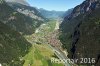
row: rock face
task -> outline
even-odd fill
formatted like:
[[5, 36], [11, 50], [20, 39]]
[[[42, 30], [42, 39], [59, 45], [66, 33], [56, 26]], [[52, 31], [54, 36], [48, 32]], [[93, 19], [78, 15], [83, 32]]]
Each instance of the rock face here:
[[[60, 39], [63, 44], [63, 47], [68, 49], [69, 53], [69, 57], [74, 59], [76, 58], [81, 59], [79, 58], [95, 58], [95, 63], [89, 62], [91, 63], [86, 62], [88, 63], [84, 63], [84, 62], [82, 63], [88, 66], [95, 65], [95, 66], [99, 66], [100, 64], [100, 1], [98, 0], [87, 0], [85, 1], [81, 4], [75, 7], [70, 15], [65, 17], [64, 21], [63, 22], [60, 27], [61, 32], [62, 32], [60, 36]], [[79, 60], [77, 64], [82, 65], [80, 62], [80, 60]]]
[[95, 9], [99, 8], [100, 4], [99, 5], [100, 1], [98, 0], [87, 0], [85, 1], [81, 4], [75, 7], [73, 11], [70, 15], [70, 16], [65, 17], [70, 19], [76, 17], [81, 14], [85, 14], [84, 13], [93, 11]]
[[0, 10], [1, 14], [0, 17], [1, 21], [9, 26], [15, 30], [21, 33], [22, 34], [30, 34], [34, 33], [35, 29], [39, 26], [41, 25], [42, 22], [43, 24], [44, 19], [42, 17], [35, 8], [34, 8], [24, 5], [17, 3], [17, 6], [16, 3], [13, 3], [12, 6], [8, 6], [8, 4], [6, 3], [2, 3], [4, 4], [0, 4]]

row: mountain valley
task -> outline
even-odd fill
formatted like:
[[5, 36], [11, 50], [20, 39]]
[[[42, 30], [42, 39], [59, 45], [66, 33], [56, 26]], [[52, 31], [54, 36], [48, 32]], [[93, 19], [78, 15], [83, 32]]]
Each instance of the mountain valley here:
[[[46, 10], [43, 8], [38, 8], [30, 6], [25, 0], [0, 0], [0, 65], [3, 66], [100, 66], [100, 21], [100, 1], [98, 0], [85, 0], [79, 5], [78, 5], [74, 8], [69, 9], [66, 11], [61, 11], [51, 10], [53, 11]], [[64, 61], [67, 60], [68, 59], [78, 59], [76, 63], [74, 63], [71, 61]], [[64, 62], [59, 63], [59, 61], [57, 60], [60, 60]], [[83, 60], [83, 62], [79, 62], [81, 61], [82, 58]], [[52, 62], [52, 58], [53, 60], [55, 62]]]

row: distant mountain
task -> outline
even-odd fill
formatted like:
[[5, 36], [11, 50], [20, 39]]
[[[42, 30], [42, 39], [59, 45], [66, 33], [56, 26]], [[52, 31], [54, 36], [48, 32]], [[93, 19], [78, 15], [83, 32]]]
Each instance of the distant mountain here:
[[49, 11], [42, 8], [40, 8], [39, 11], [42, 15], [43, 16], [47, 18], [54, 18], [52, 19], [58, 18], [62, 18], [65, 12], [66, 11]]
[[63, 14], [63, 18], [70, 15], [72, 13], [73, 9], [72, 7], [71, 9], [69, 9]]
[[34, 33], [35, 29], [41, 25], [43, 23], [44, 19], [38, 12], [38, 11], [33, 7], [28, 6], [17, 3], [13, 3], [9, 5], [9, 2], [1, 4], [0, 5], [0, 13], [1, 11], [0, 19], [2, 22], [8, 25], [15, 30], [21, 33], [22, 34], [30, 34]]
[[92, 65], [97, 66], [99, 66], [100, 64], [100, 0], [85, 0], [83, 3], [77, 6], [73, 9], [72, 13], [64, 18], [64, 20], [60, 26], [60, 29], [61, 33], [60, 37], [59, 37], [61, 41], [63, 44], [63, 48], [66, 48], [68, 50], [69, 54], [68, 56], [71, 58], [75, 59], [86, 58], [94, 58], [96, 59], [92, 61], [96, 61], [94, 63], [90, 62], [92, 63], [86, 63], [82, 62], [84, 63], [82, 64], [81, 64], [79, 60], [77, 64], [80, 65], [92, 66]]
[[17, 3], [28, 6], [30, 5], [24, 0], [5, 0], [6, 2]]

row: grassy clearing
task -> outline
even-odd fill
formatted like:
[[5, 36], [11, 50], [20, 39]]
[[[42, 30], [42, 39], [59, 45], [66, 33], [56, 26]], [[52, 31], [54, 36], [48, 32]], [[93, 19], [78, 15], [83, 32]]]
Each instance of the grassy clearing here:
[[[30, 52], [24, 58], [25, 59], [25, 62], [23, 66], [28, 66], [30, 64], [31, 66], [48, 66], [48, 64], [46, 60], [47, 60], [46, 57], [49, 58], [50, 56], [52, 56], [53, 53], [49, 51], [48, 53], [45, 53], [47, 51], [46, 46], [42, 46], [42, 45], [36, 45], [37, 44], [33, 45], [33, 47], [30, 49]], [[47, 56], [46, 54], [48, 54]], [[44, 48], [45, 48], [45, 49]], [[41, 51], [42, 50], [42, 51]], [[43, 53], [43, 54], [42, 53]], [[45, 53], [45, 54], [44, 53]], [[49, 53], [49, 54], [48, 53]], [[43, 55], [44, 54], [44, 55]]]
[[[34, 66], [63, 66], [62, 64], [50, 63], [52, 62], [47, 60], [50, 60], [53, 55], [54, 57], [54, 54], [52, 50], [53, 49], [50, 49], [47, 45], [43, 44], [39, 45], [38, 44], [34, 44], [30, 50], [30, 52], [23, 58], [25, 61], [24, 65], [22, 66], [29, 66], [27, 65]], [[50, 64], [52, 65], [49, 65]]]

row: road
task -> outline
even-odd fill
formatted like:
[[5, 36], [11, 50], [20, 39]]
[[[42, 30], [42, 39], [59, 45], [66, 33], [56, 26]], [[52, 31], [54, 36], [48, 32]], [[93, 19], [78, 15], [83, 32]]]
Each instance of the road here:
[[52, 47], [50, 44], [49, 46], [53, 51], [59, 59], [63, 60], [65, 66], [73, 66], [73, 65], [65, 61], [65, 59], [69, 59], [61, 50], [56, 47]]
[[59, 20], [57, 20], [55, 28], [55, 30], [58, 30], [59, 28]]

